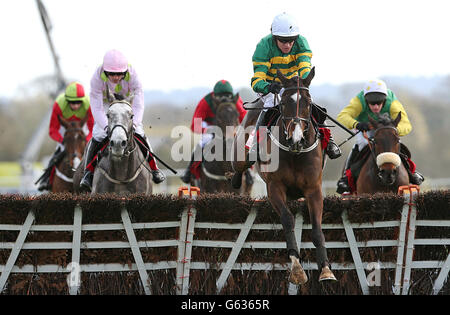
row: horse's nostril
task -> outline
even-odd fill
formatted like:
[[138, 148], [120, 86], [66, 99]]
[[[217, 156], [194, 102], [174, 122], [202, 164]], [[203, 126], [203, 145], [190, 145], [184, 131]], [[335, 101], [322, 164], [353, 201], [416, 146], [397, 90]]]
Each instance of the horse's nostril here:
[[110, 142], [112, 148], [114, 145], [114, 141], [112, 140]]
[[126, 147], [126, 142], [124, 139], [121, 143], [122, 147]]

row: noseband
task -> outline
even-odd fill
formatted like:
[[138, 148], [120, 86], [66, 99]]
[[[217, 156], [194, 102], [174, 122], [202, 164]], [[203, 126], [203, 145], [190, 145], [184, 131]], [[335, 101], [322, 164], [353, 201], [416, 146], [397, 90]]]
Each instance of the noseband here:
[[[133, 133], [133, 129], [132, 127], [131, 132], [128, 132], [127, 127], [122, 124], [115, 124], [110, 130], [108, 125], [109, 132], [108, 130], [108, 138], [111, 139], [112, 134], [116, 128], [121, 128], [124, 130], [127, 140], [127, 148], [132, 142]], [[122, 103], [132, 107], [130, 103], [125, 101], [114, 101], [108, 106], [110, 107], [114, 104], [118, 103]], [[125, 156], [127, 156], [134, 151], [135, 147], [127, 152], [124, 153]]]
[[[299, 113], [300, 111], [300, 102], [301, 98], [300, 91], [304, 90], [309, 92], [309, 87], [300, 87], [298, 81], [296, 87], [288, 87], [283, 91], [295, 90], [297, 95], [296, 104], [296, 115], [292, 117], [290, 116], [285, 116], [281, 111], [281, 115], [283, 130], [284, 134], [286, 135], [285, 140], [288, 141], [293, 137], [289, 133], [292, 124], [299, 124], [303, 121], [305, 123], [304, 134], [307, 135], [311, 121], [311, 115], [307, 118], [300, 117]], [[318, 138], [316, 140], [310, 147], [298, 149], [292, 149], [292, 147], [287, 147], [276, 141], [272, 134], [270, 132], [271, 139], [282, 149], [289, 152], [293, 153], [298, 154], [311, 151], [315, 149], [319, 143]]]

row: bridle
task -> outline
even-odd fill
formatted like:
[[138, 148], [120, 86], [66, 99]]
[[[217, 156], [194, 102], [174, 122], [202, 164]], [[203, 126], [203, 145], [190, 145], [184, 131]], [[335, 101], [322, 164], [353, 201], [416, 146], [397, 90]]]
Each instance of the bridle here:
[[[384, 179], [382, 177], [382, 171], [381, 167], [377, 163], [377, 156], [378, 156], [375, 151], [376, 140], [375, 139], [376, 136], [379, 131], [385, 129], [391, 129], [395, 131], [395, 135], [397, 142], [398, 140], [399, 143], [400, 139], [397, 128], [393, 126], [383, 126], [376, 129], [375, 130], [373, 134], [373, 137], [369, 137], [365, 131], [363, 132], [364, 137], [368, 142], [369, 149], [371, 153], [371, 155], [374, 160], [378, 170], [377, 175], [377, 176], [380, 180]], [[384, 154], [397, 156], [396, 158], [399, 159], [398, 154], [394, 152], [383, 152], [379, 155]]]
[[367, 140], [369, 148], [374, 159], [376, 159], [375, 152], [376, 139], [375, 141], [376, 134], [381, 130], [384, 129], [391, 129], [395, 131], [395, 134], [397, 141], [400, 141], [400, 139], [397, 128], [393, 126], [383, 126], [376, 129], [375, 130], [372, 137], [369, 137], [365, 130], [363, 133], [364, 138]]
[[[288, 87], [284, 89], [284, 92], [292, 90], [296, 91], [296, 116], [288, 116], [284, 115], [282, 106], [280, 106], [281, 121], [286, 142], [288, 141], [293, 137], [289, 133], [292, 124], [300, 124], [302, 121], [305, 125], [303, 139], [306, 139], [311, 122], [311, 115], [307, 118], [300, 117], [300, 104], [301, 96], [300, 91], [304, 90], [309, 92], [309, 87], [304, 87], [299, 85], [299, 79], [297, 82], [297, 86], [293, 87]], [[315, 149], [319, 142], [319, 140], [316, 132], [316, 138], [314, 143], [310, 146], [306, 148], [299, 148], [298, 144], [294, 144], [288, 147], [284, 145], [277, 141], [273, 135], [269, 132], [270, 137], [275, 143], [279, 147], [284, 150], [295, 154], [299, 154], [309, 152]], [[281, 100], [279, 105], [282, 105]]]
[[[113, 133], [116, 128], [122, 128], [125, 133], [127, 140], [127, 147], [128, 147], [133, 144], [134, 129], [132, 127], [130, 131], [122, 124], [115, 124], [111, 129], [108, 124], [108, 137], [110, 140]], [[123, 153], [125, 157], [129, 156], [134, 150], [136, 150], [137, 145], [135, 145], [130, 149]], [[112, 102], [109, 106], [111, 107], [113, 104], [118, 103], [122, 103], [128, 105], [131, 109], [131, 104], [125, 101], [114, 101], [116, 102]]]

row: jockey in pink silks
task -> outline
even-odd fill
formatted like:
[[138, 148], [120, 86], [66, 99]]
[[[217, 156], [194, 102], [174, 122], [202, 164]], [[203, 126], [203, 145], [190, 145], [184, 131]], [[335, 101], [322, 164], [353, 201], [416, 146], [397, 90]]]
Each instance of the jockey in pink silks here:
[[144, 96], [141, 83], [134, 68], [128, 64], [127, 60], [123, 54], [116, 50], [110, 50], [105, 54], [102, 65], [98, 67], [93, 76], [90, 83], [90, 97], [92, 114], [94, 118], [93, 136], [88, 145], [85, 161], [85, 168], [83, 177], [80, 183], [80, 187], [84, 190], [91, 190], [94, 170], [96, 163], [96, 153], [105, 146], [105, 140], [108, 136], [107, 132], [108, 122], [106, 115], [107, 107], [110, 105], [106, 98], [106, 87], [117, 96], [125, 98], [130, 95], [135, 95], [132, 102], [133, 118], [133, 122], [137, 143], [144, 152], [150, 150], [148, 160], [152, 173], [153, 181], [157, 184], [165, 180], [165, 176], [163, 172], [158, 169], [155, 159], [151, 154], [152, 150], [144, 131], [142, 122], [144, 111]]

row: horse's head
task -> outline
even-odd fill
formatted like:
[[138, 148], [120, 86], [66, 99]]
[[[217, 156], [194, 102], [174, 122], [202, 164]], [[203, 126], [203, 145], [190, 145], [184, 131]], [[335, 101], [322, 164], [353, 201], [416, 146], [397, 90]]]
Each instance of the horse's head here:
[[378, 167], [378, 176], [382, 183], [386, 185], [391, 185], [395, 182], [401, 162], [399, 154], [400, 150], [400, 138], [396, 127], [401, 119], [401, 113], [399, 113], [395, 120], [392, 120], [388, 114], [380, 114], [379, 121], [374, 120], [369, 114], [369, 120], [370, 124], [374, 130], [373, 138], [369, 139], [372, 148], [371, 148], [376, 158], [376, 163]]
[[110, 106], [107, 112], [108, 124], [109, 147], [109, 151], [113, 159], [120, 159], [127, 153], [126, 149], [131, 145], [133, 137], [133, 113], [131, 104], [132, 96], [122, 100], [117, 100], [115, 96], [109, 93]]
[[312, 102], [309, 90], [310, 84], [315, 74], [315, 70], [313, 67], [308, 76], [304, 79], [297, 77], [289, 79], [282, 74], [280, 70], [277, 70], [277, 75], [281, 82], [284, 89], [281, 97], [280, 106], [283, 132], [289, 144], [290, 151], [294, 152], [298, 152], [307, 145], [308, 137], [308, 131], [310, 130], [311, 122], [311, 106]]
[[64, 135], [63, 142], [65, 149], [67, 153], [68, 161], [71, 169], [75, 170], [79, 165], [81, 161], [84, 151], [86, 144], [86, 137], [84, 131], [82, 129], [88, 118], [87, 114], [81, 121], [70, 121], [58, 115], [58, 119], [61, 125], [66, 129]]
[[239, 114], [236, 108], [236, 101], [239, 96], [237, 94], [236, 98], [231, 101], [223, 102], [217, 104], [214, 124], [220, 127], [226, 139], [233, 138], [234, 136], [234, 130], [239, 124]]

